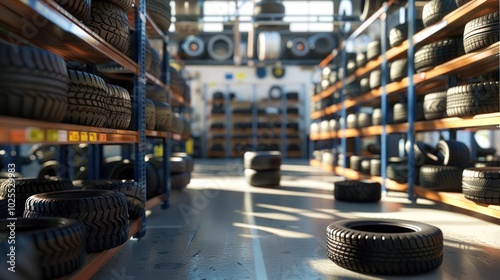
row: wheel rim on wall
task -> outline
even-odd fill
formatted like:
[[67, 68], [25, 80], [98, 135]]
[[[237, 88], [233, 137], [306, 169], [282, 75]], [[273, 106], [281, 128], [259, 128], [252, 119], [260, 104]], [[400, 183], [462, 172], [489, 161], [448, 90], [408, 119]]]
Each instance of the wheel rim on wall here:
[[335, 40], [330, 34], [324, 33], [317, 33], [309, 38], [309, 44], [310, 48], [315, 54], [320, 56], [324, 56], [330, 53], [336, 46], [337, 45]]
[[213, 59], [221, 61], [230, 59], [234, 52], [234, 44], [230, 37], [226, 35], [216, 35], [209, 39], [207, 48], [209, 56]]
[[281, 35], [277, 32], [261, 32], [258, 36], [257, 46], [258, 54], [258, 59], [262, 61], [265, 60], [273, 60], [278, 59], [281, 53]]
[[309, 54], [310, 48], [309, 43], [307, 39], [303, 37], [296, 37], [288, 41], [286, 46], [294, 57], [303, 57]]
[[205, 52], [205, 43], [204, 41], [201, 37], [197, 36], [191, 35], [187, 37], [186, 38], [181, 47], [184, 54], [187, 58], [191, 58], [193, 59], [200, 58]]

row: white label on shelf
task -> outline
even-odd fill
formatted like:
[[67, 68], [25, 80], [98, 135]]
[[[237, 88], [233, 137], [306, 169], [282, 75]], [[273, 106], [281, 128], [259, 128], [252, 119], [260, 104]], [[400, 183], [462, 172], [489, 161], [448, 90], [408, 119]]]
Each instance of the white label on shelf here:
[[65, 130], [58, 130], [58, 141], [61, 142], [67, 142], [68, 138], [67, 140], [67, 131]]

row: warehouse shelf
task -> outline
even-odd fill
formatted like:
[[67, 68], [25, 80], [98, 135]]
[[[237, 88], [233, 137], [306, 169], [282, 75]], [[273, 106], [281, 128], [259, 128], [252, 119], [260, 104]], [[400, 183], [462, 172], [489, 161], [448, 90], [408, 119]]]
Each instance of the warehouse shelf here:
[[154, 207], [164, 202], [167, 198], [166, 194], [161, 194], [159, 195], [154, 197], [147, 200], [146, 203], [146, 207], [145, 205], [146, 210], [150, 210]]
[[[427, 199], [463, 209], [471, 213], [476, 213], [496, 218], [500, 218], [500, 206], [495, 205], [479, 204], [466, 199], [462, 193], [442, 192], [438, 192], [427, 189], [420, 186], [414, 186], [414, 193], [419, 197]], [[364, 174], [348, 168], [336, 167], [323, 165], [322, 163], [316, 160], [310, 160], [310, 166], [318, 167], [326, 171], [335, 172], [337, 175], [346, 177], [347, 179], [356, 180], [371, 180], [382, 183], [382, 178], [378, 176], [372, 176]], [[392, 180], [386, 179], [386, 190], [402, 192], [407, 192], [408, 188], [407, 184], [398, 183]]]

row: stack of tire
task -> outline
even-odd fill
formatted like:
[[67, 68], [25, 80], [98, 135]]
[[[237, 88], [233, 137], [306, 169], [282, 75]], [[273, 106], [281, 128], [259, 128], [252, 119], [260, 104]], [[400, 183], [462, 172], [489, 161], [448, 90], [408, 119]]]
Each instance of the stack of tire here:
[[192, 157], [186, 153], [182, 153], [172, 153], [170, 160], [170, 179], [171, 189], [176, 190], [181, 190], [185, 188], [189, 184], [191, 180], [191, 176], [194, 166], [194, 162]]
[[381, 199], [381, 195], [382, 189], [381, 184], [377, 182], [369, 180], [348, 180], [346, 181], [339, 181], [334, 183], [334, 198], [339, 201], [352, 202], [377, 202]]
[[252, 186], [261, 187], [276, 187], [280, 185], [281, 175], [281, 167], [282, 157], [280, 152], [276, 151], [249, 152], [244, 153], [244, 175], [247, 183]]

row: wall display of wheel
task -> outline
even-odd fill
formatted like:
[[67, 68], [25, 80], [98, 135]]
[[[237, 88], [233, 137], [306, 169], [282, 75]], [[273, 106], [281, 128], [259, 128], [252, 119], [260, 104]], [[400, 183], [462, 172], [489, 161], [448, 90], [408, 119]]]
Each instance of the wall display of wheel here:
[[318, 33], [309, 37], [309, 47], [314, 57], [318, 57], [322, 58], [332, 52], [332, 50], [338, 47], [338, 43], [335, 37], [334, 38], [331, 34], [325, 33]]
[[206, 52], [206, 43], [202, 37], [194, 35], [190, 35], [184, 39], [181, 45], [181, 54], [182, 52], [184, 58], [189, 59], [198, 59], [204, 56]]
[[297, 36], [287, 41], [286, 46], [287, 51], [292, 57], [297, 58], [302, 58], [307, 57], [310, 51], [310, 48], [308, 39], [304, 37]]
[[212, 37], [208, 40], [207, 46], [207, 50], [209, 57], [215, 60], [220, 61], [224, 61], [228, 60], [233, 56], [234, 50], [234, 45], [233, 41], [228, 35], [219, 34]]
[[105, 190], [71, 190], [73, 191], [54, 192], [38, 194], [32, 196], [27, 199], [24, 215], [25, 218], [42, 217], [63, 217], [82, 221], [86, 229], [86, 251], [89, 253], [98, 252], [118, 246], [124, 243], [128, 240], [129, 229], [128, 224], [129, 219], [126, 199], [124, 193]]
[[257, 38], [257, 56], [260, 61], [273, 60], [277, 60], [281, 55], [282, 50], [281, 49], [281, 36], [278, 32], [272, 31], [263, 31], [265, 32], [260, 32]]
[[443, 234], [441, 230], [434, 226], [420, 222], [394, 219], [375, 219], [363, 218], [361, 219], [347, 219], [332, 223], [327, 228], [327, 255], [334, 263], [344, 268], [361, 273], [384, 275], [412, 275], [421, 274], [438, 268], [443, 260]]

